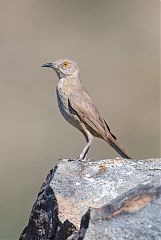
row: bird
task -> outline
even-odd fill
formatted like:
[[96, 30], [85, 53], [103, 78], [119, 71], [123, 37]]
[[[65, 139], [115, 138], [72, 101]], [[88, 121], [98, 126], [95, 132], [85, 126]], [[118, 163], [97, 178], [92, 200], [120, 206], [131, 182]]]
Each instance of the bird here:
[[111, 131], [108, 125], [104, 119], [100, 114], [99, 111], [90, 95], [84, 87], [81, 82], [80, 74], [80, 70], [78, 64], [74, 61], [68, 58], [63, 58], [57, 60], [53, 62], [43, 64], [42, 67], [49, 68], [53, 69], [56, 73], [58, 77], [58, 81], [56, 87], [57, 100], [59, 109], [66, 121], [82, 132], [87, 142], [81, 153], [78, 158], [79, 161], [87, 161], [87, 154], [92, 143], [95, 136], [96, 137], [104, 140], [123, 158], [130, 159], [132, 158], [125, 150], [117, 141], [115, 135]]

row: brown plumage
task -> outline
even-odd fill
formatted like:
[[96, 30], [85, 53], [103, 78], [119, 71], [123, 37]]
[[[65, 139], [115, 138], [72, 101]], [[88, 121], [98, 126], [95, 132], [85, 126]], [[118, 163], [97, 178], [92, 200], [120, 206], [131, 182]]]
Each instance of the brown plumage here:
[[101, 116], [91, 97], [86, 90], [82, 85], [80, 79], [79, 68], [77, 64], [73, 61], [68, 59], [61, 59], [53, 63], [43, 65], [43, 67], [49, 67], [54, 69], [59, 77], [59, 81], [57, 85], [57, 93], [58, 105], [61, 112], [65, 119], [71, 124], [81, 131], [87, 140], [87, 144], [80, 155], [78, 159], [83, 160], [85, 159], [90, 146], [93, 140], [93, 137], [97, 137], [102, 139], [106, 141], [112, 147], [124, 158], [131, 158], [124, 148], [117, 143], [116, 138], [111, 132], [109, 127], [105, 121]]

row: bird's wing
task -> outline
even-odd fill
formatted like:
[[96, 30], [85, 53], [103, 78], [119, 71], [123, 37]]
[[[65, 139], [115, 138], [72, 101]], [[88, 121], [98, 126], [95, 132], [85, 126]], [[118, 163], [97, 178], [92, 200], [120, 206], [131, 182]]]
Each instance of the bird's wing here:
[[92, 99], [88, 93], [83, 87], [80, 92], [80, 89], [73, 89], [73, 90], [69, 96], [69, 103], [70, 107], [74, 110], [82, 122], [86, 125], [93, 131], [97, 134], [103, 137], [106, 141], [109, 136], [109, 132], [115, 140], [117, 138], [111, 133], [110, 129], [105, 121], [100, 115]]

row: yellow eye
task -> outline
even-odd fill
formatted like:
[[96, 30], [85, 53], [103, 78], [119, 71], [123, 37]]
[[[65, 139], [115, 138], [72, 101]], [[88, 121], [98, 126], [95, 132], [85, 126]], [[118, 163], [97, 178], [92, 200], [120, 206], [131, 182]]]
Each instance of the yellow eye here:
[[67, 67], [69, 64], [66, 60], [63, 64], [64, 67]]

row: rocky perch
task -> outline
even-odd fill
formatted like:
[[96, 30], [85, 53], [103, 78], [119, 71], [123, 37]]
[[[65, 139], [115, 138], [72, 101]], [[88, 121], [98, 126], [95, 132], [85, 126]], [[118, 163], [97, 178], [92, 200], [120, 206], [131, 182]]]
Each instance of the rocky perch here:
[[136, 239], [141, 240], [161, 240], [161, 159], [133, 160], [119, 159], [91, 161], [84, 163], [77, 160], [63, 159], [51, 170], [41, 188], [36, 201], [33, 206], [28, 225], [23, 231], [19, 239], [22, 240], [79, 240], [103, 240], [107, 239], [114, 240], [132, 240]]

